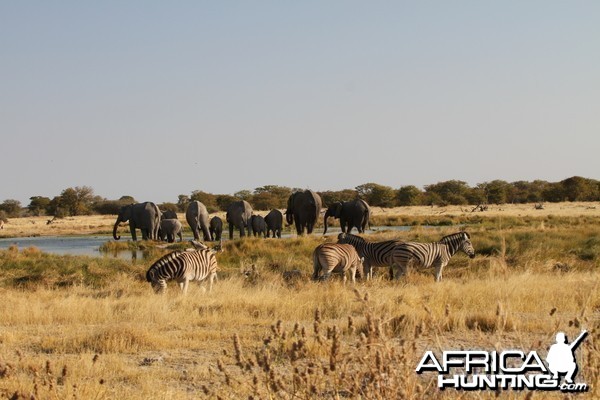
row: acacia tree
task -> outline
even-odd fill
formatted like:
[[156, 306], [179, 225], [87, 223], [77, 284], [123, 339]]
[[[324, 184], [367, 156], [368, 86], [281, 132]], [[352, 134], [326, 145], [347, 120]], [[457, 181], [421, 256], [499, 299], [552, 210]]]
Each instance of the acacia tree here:
[[41, 196], [34, 196], [30, 198], [30, 202], [27, 207], [31, 215], [37, 216], [44, 215], [47, 211], [48, 207], [50, 203], [50, 198]]
[[83, 187], [67, 188], [61, 194], [59, 203], [61, 207], [65, 209], [68, 214], [72, 216], [88, 214], [90, 213], [94, 199], [94, 192], [92, 188], [87, 186], [81, 186]]
[[1, 204], [0, 205], [0, 211], [4, 212], [6, 216], [11, 217], [18, 217], [20, 213], [21, 209], [21, 205], [20, 201], [12, 199], [7, 199]]
[[423, 198], [423, 192], [414, 185], [410, 185], [408, 186], [404, 186], [397, 190], [396, 197], [397, 205], [402, 206], [413, 206], [422, 204]]
[[365, 200], [368, 204], [372, 206], [383, 207], [395, 207], [395, 195], [394, 191], [391, 187], [377, 184], [375, 183], [367, 183], [356, 187], [356, 190], [361, 198]]

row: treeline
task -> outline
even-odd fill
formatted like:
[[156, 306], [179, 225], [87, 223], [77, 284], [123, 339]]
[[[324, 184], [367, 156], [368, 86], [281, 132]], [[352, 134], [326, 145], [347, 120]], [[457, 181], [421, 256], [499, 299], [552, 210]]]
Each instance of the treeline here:
[[[367, 183], [351, 189], [319, 192], [325, 206], [334, 202], [351, 200], [359, 197], [376, 207], [386, 207], [428, 205], [471, 205], [521, 203], [534, 203], [572, 201], [600, 201], [600, 181], [592, 179], [575, 176], [558, 182], [550, 182], [538, 180], [531, 182], [525, 181], [509, 182], [498, 180], [481, 183], [472, 188], [465, 181], [453, 180], [426, 185], [422, 190], [415, 186], [403, 186], [397, 189], [387, 186], [374, 183]], [[85, 186], [64, 189], [60, 195], [53, 198], [38, 196], [31, 197], [28, 205], [24, 208], [18, 200], [7, 199], [0, 206], [0, 218], [28, 215], [50, 215], [59, 217], [94, 214], [116, 214], [121, 206], [137, 202], [132, 196], [123, 196], [116, 200], [111, 200], [95, 195], [92, 187]], [[224, 211], [231, 202], [241, 199], [248, 201], [256, 210], [269, 210], [273, 208], [286, 208], [289, 194], [300, 189], [274, 185], [269, 185], [249, 190], [243, 190], [232, 194], [213, 194], [198, 190], [188, 195], [182, 194], [178, 196], [177, 201], [159, 204], [162, 211], [171, 210], [183, 213], [191, 200], [197, 200], [205, 204], [209, 212]]]

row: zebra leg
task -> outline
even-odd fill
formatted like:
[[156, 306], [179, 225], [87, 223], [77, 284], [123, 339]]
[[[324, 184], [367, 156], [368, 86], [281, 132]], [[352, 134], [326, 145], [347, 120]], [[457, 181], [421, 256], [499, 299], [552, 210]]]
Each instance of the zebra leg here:
[[[357, 268], [354, 264], [354, 266], [350, 268], [350, 271], [353, 285], [357, 284], [356, 283], [356, 274]], [[344, 276], [345, 278], [345, 273]]]
[[213, 274], [212, 272], [209, 278], [209, 292], [211, 292], [212, 291], [213, 281], [217, 279], [217, 275], [215, 271]]
[[187, 292], [188, 286], [189, 285], [189, 281], [190, 280], [186, 279], [182, 282], [180, 282], [180, 287], [184, 296]]
[[434, 264], [435, 268], [435, 280], [436, 282], [440, 282], [442, 279], [442, 271], [445, 264], [440, 261]]

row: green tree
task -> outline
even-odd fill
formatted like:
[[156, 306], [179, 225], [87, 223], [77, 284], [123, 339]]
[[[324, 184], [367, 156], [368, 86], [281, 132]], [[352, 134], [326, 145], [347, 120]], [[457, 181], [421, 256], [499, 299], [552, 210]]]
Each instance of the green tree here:
[[244, 200], [250, 203], [252, 202], [253, 193], [249, 190], [241, 190], [234, 193], [234, 197], [238, 198], [239, 199]]
[[5, 215], [9, 217], [17, 217], [20, 215], [21, 211], [21, 205], [20, 201], [12, 199], [7, 199], [1, 204], [0, 205], [0, 211], [4, 211]]
[[214, 212], [210, 210], [218, 210], [217, 200], [217, 196], [211, 193], [204, 192], [197, 190], [193, 191], [190, 197], [190, 201], [198, 201], [204, 204], [209, 212]]
[[568, 201], [594, 201], [599, 199], [598, 186], [598, 181], [577, 176], [573, 176], [560, 182], [563, 188], [563, 194]]
[[423, 200], [423, 193], [420, 189], [413, 185], [410, 185], [402, 187], [396, 191], [396, 204], [400, 206], [414, 206], [422, 204]]
[[177, 206], [180, 212], [185, 212], [187, 209], [188, 205], [190, 202], [190, 197], [186, 195], [182, 194], [181, 193], [178, 197]]
[[236, 201], [239, 201], [239, 199], [233, 196], [225, 194], [221, 194], [216, 196], [216, 201], [218, 209], [222, 211], [226, 211], [228, 206], [232, 203]]
[[467, 197], [470, 189], [466, 182], [457, 180], [451, 180], [425, 186], [425, 190], [426, 194], [436, 194], [441, 200], [440, 205], [445, 204], [461, 205], [468, 204]]
[[65, 210], [67, 214], [72, 216], [88, 214], [91, 212], [94, 198], [93, 189], [87, 186], [81, 186], [83, 187], [67, 188], [61, 193], [59, 203], [61, 208]]
[[486, 202], [492, 204], [505, 204], [508, 199], [509, 188], [510, 186], [508, 182], [501, 180], [495, 180], [479, 185], [483, 190], [485, 194]]
[[324, 191], [319, 193], [321, 197], [324, 207], [327, 207], [336, 202], [351, 201], [359, 197], [359, 195], [356, 189], [344, 189], [339, 191]]
[[30, 198], [30, 202], [27, 207], [31, 215], [38, 216], [45, 215], [47, 211], [48, 207], [50, 203], [50, 198], [41, 196], [34, 196]]
[[252, 205], [254, 209], [259, 210], [270, 210], [274, 208], [281, 208], [279, 198], [272, 193], [268, 192], [263, 192], [252, 195]]
[[[284, 208], [287, 206], [287, 201], [292, 192], [292, 189], [288, 187], [275, 185], [266, 185], [254, 189], [252, 201], [253, 206], [257, 206], [257, 209], [261, 209]], [[263, 208], [258, 204], [262, 202], [262, 205], [268, 208]]]
[[368, 183], [355, 187], [358, 193], [360, 198], [364, 199], [368, 204], [372, 206], [383, 207], [395, 207], [395, 195], [394, 191], [391, 187], [377, 184], [373, 183]]

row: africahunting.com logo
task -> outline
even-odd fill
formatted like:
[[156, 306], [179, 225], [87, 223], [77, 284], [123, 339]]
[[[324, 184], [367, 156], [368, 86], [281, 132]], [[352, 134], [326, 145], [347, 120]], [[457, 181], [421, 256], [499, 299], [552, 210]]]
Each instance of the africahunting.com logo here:
[[589, 389], [587, 383], [576, 383], [574, 380], [578, 370], [575, 354], [575, 350], [588, 334], [584, 329], [575, 340], [569, 343], [564, 333], [560, 332], [556, 334], [556, 342], [549, 349], [545, 364], [536, 351], [524, 352], [520, 350], [491, 351], [477, 350], [444, 351], [439, 359], [432, 351], [426, 351], [416, 369], [416, 373], [438, 372], [437, 384], [439, 389], [476, 390], [502, 390], [506, 389], [519, 390], [527, 389], [534, 390], [559, 390], [563, 392], [584, 392]]

